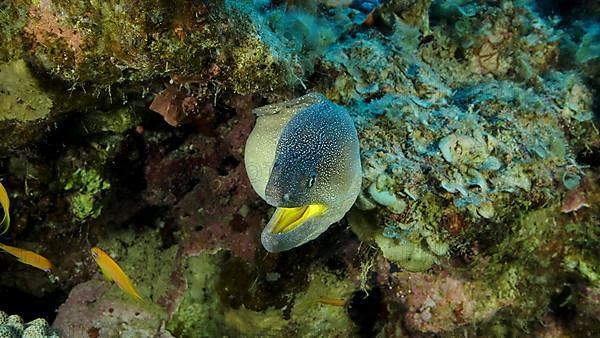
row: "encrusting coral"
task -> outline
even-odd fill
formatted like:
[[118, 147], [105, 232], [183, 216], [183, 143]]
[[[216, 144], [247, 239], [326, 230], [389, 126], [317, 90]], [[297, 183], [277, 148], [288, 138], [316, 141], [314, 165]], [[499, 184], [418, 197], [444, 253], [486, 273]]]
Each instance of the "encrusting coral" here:
[[[540, 0], [482, 1], [447, 0], [311, 1], [226, 0], [158, 2], [112, 1], [17, 0], [0, 4], [0, 65], [0, 129], [6, 135], [0, 143], [0, 171], [11, 201], [11, 227], [5, 239], [37, 248], [57, 265], [50, 277], [23, 264], [10, 263], [0, 277], [0, 286], [39, 298], [50, 320], [64, 298], [53, 324], [66, 337], [138, 334], [163, 337], [287, 335], [402, 336], [497, 336], [550, 335], [591, 336], [600, 331], [599, 239], [598, 108], [598, 4], [557, 2]], [[309, 243], [282, 253], [268, 253], [260, 246], [260, 232], [271, 216], [271, 209], [254, 191], [244, 167], [244, 147], [256, 121], [253, 109], [299, 97], [314, 91], [347, 110], [358, 132], [362, 175], [360, 193], [350, 213]], [[113, 284], [102, 281], [88, 250], [100, 246], [124, 267], [146, 305], [137, 304]], [[0, 327], [11, 335], [39, 329], [13, 319], [13, 324]]]
[[56, 330], [50, 327], [50, 326], [46, 320], [42, 318], [38, 318], [26, 323], [24, 322], [22, 318], [17, 315], [9, 315], [0, 310], [0, 337], [7, 338], [59, 338], [60, 336]]

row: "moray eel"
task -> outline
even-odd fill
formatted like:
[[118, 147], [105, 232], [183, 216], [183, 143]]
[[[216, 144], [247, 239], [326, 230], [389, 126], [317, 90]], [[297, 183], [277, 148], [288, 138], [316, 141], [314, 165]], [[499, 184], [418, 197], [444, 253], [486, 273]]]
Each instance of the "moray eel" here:
[[319, 94], [309, 94], [293, 100], [261, 107], [254, 110], [257, 117], [256, 124], [248, 138], [245, 150], [245, 164], [249, 179], [255, 191], [269, 204], [278, 207], [261, 234], [261, 240], [265, 249], [270, 252], [282, 252], [301, 245], [316, 238], [332, 224], [340, 220], [351, 207], [359, 194], [361, 186], [362, 174], [357, 132], [351, 118], [345, 109], [331, 102]]

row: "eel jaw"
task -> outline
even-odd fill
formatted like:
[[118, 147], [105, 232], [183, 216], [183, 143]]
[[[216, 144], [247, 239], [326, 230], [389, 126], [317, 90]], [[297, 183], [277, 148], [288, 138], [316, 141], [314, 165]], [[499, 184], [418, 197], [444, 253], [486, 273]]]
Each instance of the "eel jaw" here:
[[310, 219], [323, 215], [328, 209], [326, 205], [322, 204], [308, 204], [310, 205], [290, 208], [278, 207], [272, 217], [272, 224], [269, 230], [272, 234], [283, 234], [291, 231], [299, 227]]

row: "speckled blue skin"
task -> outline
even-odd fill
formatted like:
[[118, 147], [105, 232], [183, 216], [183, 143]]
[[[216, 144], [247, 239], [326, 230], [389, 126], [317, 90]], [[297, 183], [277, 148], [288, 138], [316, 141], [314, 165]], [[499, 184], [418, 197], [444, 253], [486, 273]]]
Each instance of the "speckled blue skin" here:
[[[275, 142], [265, 143], [264, 148], [269, 146], [274, 147], [274, 157], [263, 195], [260, 186], [257, 191], [269, 204], [279, 207], [298, 207], [310, 204], [324, 204], [329, 208], [323, 215], [309, 219], [295, 229], [286, 233], [276, 234], [271, 232], [273, 225], [273, 217], [263, 231], [261, 238], [264, 247], [271, 252], [285, 251], [303, 244], [315, 238], [327, 229], [331, 224], [340, 220], [351, 207], [360, 191], [361, 177], [361, 167], [357, 133], [352, 120], [344, 108], [334, 104], [319, 94], [310, 94], [291, 102], [288, 106], [296, 109], [285, 123], [281, 124], [281, 130]], [[247, 147], [253, 147], [257, 135], [251, 135]], [[276, 114], [263, 114], [259, 119], [278, 118]], [[257, 125], [253, 133], [261, 134], [261, 121], [257, 121]], [[256, 156], [247, 150], [246, 164]], [[280, 109], [280, 105], [272, 105], [273, 109]], [[248, 174], [252, 182], [254, 175]]]
[[350, 6], [364, 13], [369, 13], [372, 11], [384, 1], [381, 0], [356, 0], [352, 2]]

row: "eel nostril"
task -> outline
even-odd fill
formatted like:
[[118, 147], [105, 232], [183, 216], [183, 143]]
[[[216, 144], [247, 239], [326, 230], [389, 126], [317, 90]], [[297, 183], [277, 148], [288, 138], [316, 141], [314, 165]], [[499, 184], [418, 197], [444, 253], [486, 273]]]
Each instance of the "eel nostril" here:
[[285, 193], [283, 196], [283, 200], [286, 202], [288, 202], [290, 200], [290, 196], [289, 193]]

